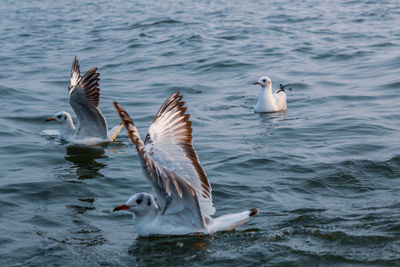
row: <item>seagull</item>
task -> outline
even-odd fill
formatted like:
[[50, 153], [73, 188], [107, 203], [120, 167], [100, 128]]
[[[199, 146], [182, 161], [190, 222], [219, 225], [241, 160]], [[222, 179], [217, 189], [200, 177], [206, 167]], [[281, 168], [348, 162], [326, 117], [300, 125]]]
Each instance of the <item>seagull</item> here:
[[80, 66], [77, 57], [75, 56], [72, 64], [71, 75], [71, 85], [69, 86], [70, 104], [78, 118], [78, 126], [75, 127], [71, 116], [68, 112], [64, 111], [59, 112], [52, 117], [47, 119], [46, 121], [55, 121], [59, 123], [59, 133], [61, 138], [69, 142], [80, 143], [99, 143], [107, 141], [114, 141], [122, 128], [123, 124], [118, 125], [109, 131], [108, 131], [106, 119], [98, 107], [100, 98], [99, 75], [96, 68], [91, 69], [84, 75], [80, 77]]
[[259, 97], [258, 101], [255, 107], [255, 112], [270, 112], [283, 111], [287, 109], [286, 100], [285, 86], [281, 85], [279, 90], [274, 94], [272, 92], [272, 84], [270, 78], [266, 76], [262, 76], [259, 81], [252, 83], [255, 85], [261, 85], [262, 88]]
[[147, 193], [138, 193], [129, 198], [125, 203], [116, 207], [113, 211], [127, 210], [133, 213], [133, 221], [136, 231], [140, 236], [157, 235], [184, 235], [194, 233], [212, 234], [218, 231], [232, 230], [250, 220], [255, 215], [260, 211], [256, 208], [237, 213], [224, 215], [216, 218], [211, 217], [215, 212], [213, 205], [210, 183], [205, 172], [200, 163], [192, 142], [192, 132], [190, 114], [186, 113], [187, 109], [182, 100], [183, 96], [178, 92], [167, 99], [161, 107], [151, 125], [144, 141], [141, 138], [131, 118], [122, 106], [114, 102], [116, 108], [128, 132], [129, 137], [135, 145], [143, 168], [148, 180], [152, 186], [156, 198]]

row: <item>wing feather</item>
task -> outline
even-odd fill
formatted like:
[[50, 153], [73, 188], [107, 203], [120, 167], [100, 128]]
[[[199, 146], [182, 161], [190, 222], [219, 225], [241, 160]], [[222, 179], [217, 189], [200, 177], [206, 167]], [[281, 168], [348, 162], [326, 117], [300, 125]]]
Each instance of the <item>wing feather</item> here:
[[279, 110], [285, 110], [286, 108], [286, 93], [284, 91], [280, 90], [275, 94], [272, 95], [274, 96], [276, 101], [276, 105], [278, 106]]
[[87, 98], [87, 99], [93, 106], [97, 107], [99, 106], [100, 90], [99, 85], [99, 81], [100, 79], [98, 78], [100, 74], [97, 71], [97, 67], [95, 67], [87, 72], [79, 81], [78, 85], [85, 91]]
[[80, 75], [80, 67], [79, 62], [77, 58], [77, 56], [75, 56], [73, 60], [71, 71], [71, 84], [69, 88], [69, 90], [73, 90], [76, 85], [77, 85], [79, 80], [81, 76]]
[[215, 213], [212, 201], [211, 186], [207, 176], [199, 161], [197, 154], [193, 146], [192, 123], [190, 120], [190, 114], [187, 114], [187, 108], [184, 101], [182, 101], [183, 95], [177, 92], [165, 101], [159, 110], [150, 128], [145, 140], [145, 146], [147, 151], [151, 154], [152, 158], [156, 160], [169, 169], [183, 177], [193, 188], [196, 192], [200, 202], [201, 211], [205, 215], [211, 215]]

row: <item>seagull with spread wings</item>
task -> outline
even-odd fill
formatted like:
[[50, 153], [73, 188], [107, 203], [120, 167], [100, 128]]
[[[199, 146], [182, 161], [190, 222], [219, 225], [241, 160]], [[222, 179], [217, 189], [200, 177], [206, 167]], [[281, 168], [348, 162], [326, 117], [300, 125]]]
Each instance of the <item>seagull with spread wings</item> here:
[[158, 112], [144, 141], [141, 138], [131, 118], [122, 106], [114, 102], [116, 108], [128, 132], [128, 136], [135, 144], [143, 168], [148, 180], [151, 184], [156, 197], [146, 193], [138, 193], [129, 198], [125, 203], [116, 207], [113, 211], [128, 210], [133, 213], [133, 220], [136, 231], [139, 235], [183, 235], [193, 233], [211, 234], [219, 231], [232, 230], [248, 221], [260, 211], [256, 208], [238, 213], [224, 215], [216, 218], [211, 218], [215, 211], [213, 204], [210, 183], [206, 174], [200, 163], [196, 152], [193, 146], [191, 121], [189, 120], [190, 114], [186, 113], [187, 109], [182, 100], [183, 95], [177, 92], [166, 100]]
[[88, 143], [98, 143], [108, 141], [113, 141], [117, 136], [122, 128], [123, 124], [118, 125], [109, 131], [108, 132], [107, 122], [99, 107], [100, 94], [99, 81], [99, 74], [96, 67], [92, 69], [82, 76], [80, 74], [80, 66], [77, 57], [75, 56], [72, 64], [71, 75], [71, 84], [68, 89], [70, 98], [69, 102], [77, 117], [78, 121], [77, 128], [74, 124], [71, 115], [67, 112], [63, 111], [59, 112], [52, 117], [47, 119], [46, 121], [55, 121], [59, 123], [59, 128], [58, 130], [61, 138], [69, 142]]

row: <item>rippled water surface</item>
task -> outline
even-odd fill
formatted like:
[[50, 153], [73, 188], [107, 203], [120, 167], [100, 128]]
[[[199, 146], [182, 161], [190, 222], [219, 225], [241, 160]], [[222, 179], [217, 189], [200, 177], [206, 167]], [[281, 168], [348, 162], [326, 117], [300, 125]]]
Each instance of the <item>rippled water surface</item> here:
[[[392, 265], [400, 263], [400, 93], [400, 1], [394, 1], [110, 1], [16, 1], [2, 0], [0, 7], [0, 266], [36, 266], [159, 265], [192, 266], [327, 265], [344, 264]], [[143, 136], [162, 102], [177, 90], [183, 92], [193, 122], [195, 147], [211, 182], [217, 215], [257, 207], [262, 211], [252, 221], [233, 232], [223, 232], [210, 236], [160, 237], [139, 238], [133, 228], [130, 214], [110, 211], [134, 193], [151, 190], [142, 173], [135, 149], [124, 131], [116, 143], [95, 147], [71, 146], [57, 139], [40, 135], [43, 129], [55, 129], [55, 125], [44, 123], [45, 119], [61, 110], [72, 111], [68, 103], [69, 72], [74, 54], [80, 58], [82, 72], [98, 65], [101, 76], [101, 108], [111, 127], [120, 122], [111, 102], [118, 101], [129, 111]], [[253, 112], [260, 88], [251, 84], [263, 75], [269, 75], [276, 89], [280, 83], [290, 83], [287, 112], [272, 114], [257, 114]]]

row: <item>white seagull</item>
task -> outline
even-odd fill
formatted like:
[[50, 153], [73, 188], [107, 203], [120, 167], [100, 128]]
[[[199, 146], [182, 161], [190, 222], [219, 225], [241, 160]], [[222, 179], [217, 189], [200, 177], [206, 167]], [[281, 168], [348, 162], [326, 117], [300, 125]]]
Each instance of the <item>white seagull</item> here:
[[232, 230], [248, 221], [260, 211], [256, 208], [238, 213], [224, 215], [217, 218], [210, 217], [215, 213], [212, 199], [211, 188], [208, 178], [200, 163], [192, 142], [192, 131], [190, 117], [186, 112], [185, 102], [181, 101], [183, 96], [178, 91], [164, 102], [150, 127], [144, 142], [142, 140], [132, 120], [122, 106], [115, 102], [114, 103], [119, 114], [128, 131], [129, 138], [135, 143], [143, 169], [155, 192], [156, 198], [146, 193], [138, 193], [129, 198], [125, 203], [115, 208], [114, 211], [123, 210], [130, 210], [133, 214], [133, 222], [137, 233], [142, 236], [155, 235], [183, 235], [193, 233], [211, 234], [219, 231]]
[[61, 138], [69, 142], [80, 143], [99, 143], [107, 141], [114, 141], [122, 128], [123, 124], [118, 125], [109, 131], [108, 131], [106, 119], [98, 107], [100, 98], [99, 75], [96, 68], [91, 69], [84, 75], [80, 77], [80, 67], [77, 57], [75, 56], [72, 64], [71, 75], [71, 85], [69, 86], [70, 104], [76, 114], [78, 121], [78, 125], [76, 128], [69, 113], [64, 111], [59, 112], [52, 117], [47, 119], [46, 121], [55, 121], [59, 123], [59, 128], [58, 130]]
[[284, 86], [281, 85], [280, 89], [274, 94], [272, 92], [272, 84], [270, 78], [266, 76], [262, 76], [259, 81], [252, 83], [256, 85], [261, 85], [262, 88], [259, 97], [258, 101], [255, 107], [255, 112], [270, 112], [283, 111], [287, 109], [286, 98], [286, 94], [284, 90]]

